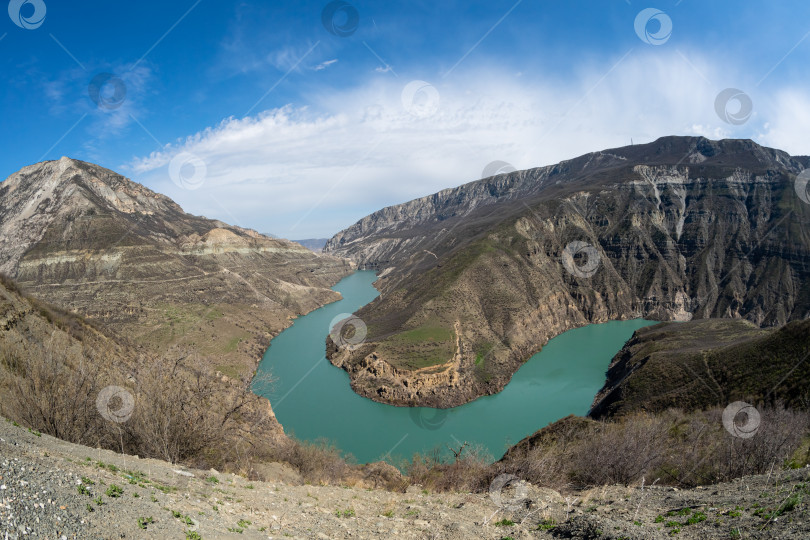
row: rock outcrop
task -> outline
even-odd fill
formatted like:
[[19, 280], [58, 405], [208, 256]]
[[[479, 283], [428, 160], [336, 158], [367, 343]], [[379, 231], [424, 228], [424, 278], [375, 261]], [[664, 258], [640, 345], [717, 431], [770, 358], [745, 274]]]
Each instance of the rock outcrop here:
[[[703, 138], [665, 137], [652, 143], [593, 153], [552, 166], [499, 175], [376, 212], [330, 239], [324, 252], [352, 258], [361, 267], [378, 269], [380, 297], [357, 313], [370, 329], [366, 343], [349, 348], [332, 348], [330, 359], [350, 373], [354, 390], [369, 398], [400, 405], [454, 406], [501, 390], [521, 364], [553, 337], [569, 329], [590, 323], [641, 317], [664, 321], [716, 318], [745, 319], [760, 327], [777, 326], [810, 316], [810, 204], [796, 177], [808, 166], [808, 159], [760, 146], [749, 140], [711, 141]], [[425, 380], [423, 366], [438, 370], [452, 362], [458, 365], [454, 382]], [[410, 336], [428, 333], [451, 336], [414, 349]], [[399, 371], [382, 370], [382, 361]]]

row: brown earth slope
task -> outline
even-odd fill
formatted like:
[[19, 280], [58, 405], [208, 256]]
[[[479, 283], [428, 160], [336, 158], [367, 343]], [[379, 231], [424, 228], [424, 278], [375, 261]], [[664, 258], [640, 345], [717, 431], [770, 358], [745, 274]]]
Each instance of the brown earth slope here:
[[329, 345], [330, 361], [349, 372], [355, 392], [376, 400], [399, 405], [455, 406], [501, 390], [521, 364], [558, 333], [590, 323], [641, 317], [664, 321], [721, 318], [745, 319], [760, 327], [777, 326], [810, 316], [810, 204], [796, 179], [809, 160], [743, 140], [710, 141], [704, 138], [666, 137], [652, 143], [596, 152], [551, 166], [495, 176], [376, 212], [329, 240], [325, 252], [353, 258], [360, 266], [379, 269], [381, 296], [356, 314], [368, 325], [368, 339], [362, 345]]

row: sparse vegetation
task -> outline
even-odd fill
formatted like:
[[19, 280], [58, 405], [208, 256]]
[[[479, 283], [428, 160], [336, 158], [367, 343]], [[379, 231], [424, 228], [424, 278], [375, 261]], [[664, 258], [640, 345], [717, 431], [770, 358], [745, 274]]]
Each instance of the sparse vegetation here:
[[122, 488], [112, 483], [107, 489], [105, 493], [108, 497], [115, 498], [120, 497], [124, 492]]
[[[483, 450], [463, 445], [451, 455], [439, 450], [415, 457], [405, 467], [409, 478], [394, 485], [383, 482], [383, 487], [402, 489], [406, 483], [420, 484], [422, 493], [462, 490], [485, 492], [495, 475], [509, 472], [538, 485], [576, 488], [615, 483], [631, 484], [643, 477], [661, 479], [660, 483], [689, 487], [765, 472], [772, 466], [803, 467], [810, 455], [809, 414], [775, 405], [759, 406], [762, 416], [759, 436], [749, 439], [733, 438], [722, 428], [721, 409], [687, 413], [672, 409], [655, 414], [633, 413], [611, 420], [568, 419], [557, 423], [513, 449], [497, 464]], [[34, 434], [37, 427], [54, 423], [54, 432], [88, 441], [85, 430], [104, 446], [176, 462], [200, 460], [203, 465], [222, 463], [217, 456], [228, 455], [226, 466], [218, 470], [237, 470], [252, 481], [261, 479], [251, 465], [260, 461], [283, 461], [291, 464], [310, 484], [340, 484], [357, 471], [337, 449], [326, 442], [302, 443], [289, 438], [267, 444], [256, 440], [223, 454], [221, 443], [211, 442], [231, 427], [229, 423], [248, 409], [248, 401], [228, 403], [230, 416], [205, 411], [218, 396], [214, 383], [195, 370], [186, 359], [159, 361], [139, 371], [136, 384], [126, 383], [139, 404], [144, 400], [152, 403], [144, 413], [139, 407], [127, 423], [98, 422], [94, 403], [88, 402], [71, 418], [55, 410], [59, 401], [45, 395], [20, 397], [20, 393], [33, 387], [16, 380], [22, 372], [44, 380], [43, 388], [60, 389], [59, 376], [73, 377], [85, 391], [118, 380], [112, 370], [91, 374], [94, 358], [77, 352], [56, 339], [46, 346], [46, 354], [38, 361], [5, 353], [3, 388], [11, 390], [17, 401], [4, 407], [38, 403], [39, 423], [25, 426], [36, 419], [31, 415], [22, 425]], [[655, 521], [674, 534], [710, 519], [705, 511], [685, 509], [660, 515]], [[805, 497], [796, 492], [781, 503], [755, 509], [752, 513], [766, 521], [801, 509]], [[177, 488], [153, 483], [141, 472], [126, 470], [120, 474], [132, 485], [152, 487], [167, 494]], [[180, 408], [164, 396], [167, 379], [184, 395]], [[85, 477], [76, 488], [80, 494], [90, 496], [93, 481]], [[123, 488], [111, 483], [103, 493], [112, 498], [123, 496]], [[335, 515], [343, 519], [356, 517], [354, 508], [335, 509]], [[252, 523], [241, 518], [231, 532], [243, 533]], [[120, 472], [117, 466], [99, 461], [94, 465], [111, 473]], [[559, 525], [550, 518], [539, 523], [537, 529], [548, 530]], [[195, 522], [176, 510], [171, 513], [189, 527]], [[515, 522], [505, 517], [493, 525], [510, 528]], [[216, 475], [204, 478], [213, 487], [224, 482]], [[419, 517], [418, 509], [405, 510], [404, 517]], [[724, 515], [739, 518], [742, 509], [736, 508]], [[381, 515], [392, 518], [397, 514], [389, 508]], [[149, 418], [167, 419], [159, 422], [148, 425]], [[100, 495], [92, 500], [99, 506], [104, 504]], [[482, 346], [482, 365], [489, 346]], [[92, 472], [93, 461], [89, 458], [84, 462]], [[139, 527], [146, 528], [151, 522], [139, 521]], [[187, 427], [199, 419], [198, 428]], [[83, 396], [73, 396], [82, 404]], [[251, 482], [244, 489], [255, 489]], [[86, 504], [89, 513], [94, 505]]]
[[557, 524], [555, 520], [551, 518], [548, 518], [544, 519], [538, 524], [537, 529], [540, 530], [549, 530], [557, 526]]
[[352, 508], [347, 508], [342, 511], [338, 509], [335, 512], [336, 517], [340, 517], [344, 518], [355, 517], [355, 510]]
[[810, 413], [790, 410], [777, 406], [761, 407], [761, 427], [756, 437], [746, 439], [733, 437], [725, 430], [721, 421], [722, 408], [688, 414], [672, 409], [659, 414], [633, 413], [616, 420], [596, 421], [572, 417], [557, 422], [510, 450], [501, 461], [490, 465], [491, 457], [471, 449], [456, 460], [438, 451], [414, 458], [407, 468], [410, 481], [434, 491], [464, 490], [485, 491], [494, 477], [503, 473], [513, 474], [535, 484], [560, 488], [566, 486], [582, 487], [640, 482], [642, 477], [660, 479], [659, 483], [687, 487], [710, 484], [748, 475], [766, 473], [776, 464], [785, 464], [801, 443], [810, 426]]

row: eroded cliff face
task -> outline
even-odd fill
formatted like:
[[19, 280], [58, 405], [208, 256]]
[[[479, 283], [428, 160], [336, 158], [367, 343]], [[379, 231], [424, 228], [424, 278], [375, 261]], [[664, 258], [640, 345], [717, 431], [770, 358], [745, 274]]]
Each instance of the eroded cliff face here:
[[[774, 326], [810, 316], [810, 207], [795, 189], [795, 178], [806, 166], [805, 160], [746, 141], [710, 141], [700, 138], [670, 137], [654, 143], [587, 155], [558, 165], [490, 178], [376, 213], [331, 239], [326, 251], [349, 256], [361, 264], [381, 269], [380, 298], [357, 313], [369, 327], [369, 339], [362, 346], [330, 348], [331, 361], [349, 371], [356, 392], [376, 400], [402, 405], [454, 406], [502, 389], [519, 366], [551, 338], [571, 328], [595, 322], [642, 317], [666, 322], [716, 317], [745, 319], [759, 326]], [[456, 345], [448, 349], [451, 339], [415, 351], [408, 338], [434, 328], [447, 329]]]
[[170, 199], [106, 169], [69, 158], [28, 166], [0, 184], [0, 271], [15, 279], [26, 292], [92, 319], [138, 343], [159, 350], [175, 344], [194, 349], [216, 370], [231, 377], [250, 377], [270, 338], [290, 324], [290, 319], [340, 298], [330, 287], [354, 269], [350, 261], [314, 253], [297, 244], [186, 213]]

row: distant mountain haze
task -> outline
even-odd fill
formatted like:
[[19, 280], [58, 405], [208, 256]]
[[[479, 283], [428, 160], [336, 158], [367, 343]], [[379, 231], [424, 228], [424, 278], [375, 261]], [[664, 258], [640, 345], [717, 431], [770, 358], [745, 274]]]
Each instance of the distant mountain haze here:
[[321, 252], [325, 246], [329, 239], [327, 238], [318, 238], [314, 239], [293, 240], [293, 241], [315, 252]]

